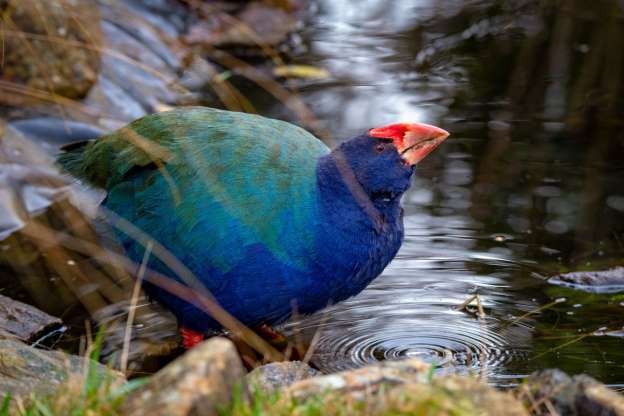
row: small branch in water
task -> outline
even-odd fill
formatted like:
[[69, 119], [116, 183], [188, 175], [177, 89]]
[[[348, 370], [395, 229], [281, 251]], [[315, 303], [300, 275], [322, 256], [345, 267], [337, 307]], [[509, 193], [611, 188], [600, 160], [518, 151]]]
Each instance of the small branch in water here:
[[[481, 302], [480, 296], [477, 292], [477, 294], [473, 295], [456, 308], [458, 311], [464, 311], [469, 314], [477, 316], [480, 319], [485, 319], [486, 315]], [[476, 302], [476, 310], [468, 307], [474, 302]]]
[[579, 336], [569, 341], [543, 352], [531, 358], [530, 360], [534, 360], [539, 358], [547, 354], [557, 351], [570, 345], [580, 341], [587, 337], [594, 335], [593, 331], [590, 333], [586, 333]]
[[535, 309], [529, 311], [517, 318], [508, 323], [508, 326], [510, 326], [520, 322], [529, 316], [538, 313], [555, 305], [566, 301], [566, 298], [558, 298], [553, 301], [547, 304]]

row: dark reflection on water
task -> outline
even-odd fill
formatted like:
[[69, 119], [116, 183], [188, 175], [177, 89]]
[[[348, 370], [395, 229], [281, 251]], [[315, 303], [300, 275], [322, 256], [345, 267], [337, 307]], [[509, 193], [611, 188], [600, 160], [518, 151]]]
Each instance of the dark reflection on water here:
[[[452, 138], [420, 165], [411, 190], [405, 197], [406, 240], [398, 256], [381, 277], [359, 296], [290, 327], [300, 327], [309, 337], [319, 332], [315, 362], [325, 371], [348, 368], [383, 359], [418, 357], [438, 363], [446, 371], [477, 372], [504, 386], [540, 367], [556, 366], [570, 372], [587, 372], [610, 384], [624, 386], [624, 355], [622, 351], [623, 295], [588, 295], [546, 284], [543, 277], [570, 268], [605, 268], [622, 260], [624, 249], [624, 150], [622, 86], [624, 79], [624, 20], [619, 2], [595, 2], [395, 1], [322, 1], [315, 2], [302, 37], [305, 48], [295, 61], [325, 67], [333, 76], [323, 81], [304, 81], [298, 86], [305, 101], [337, 139], [349, 137], [369, 127], [399, 120], [436, 123], [453, 132]], [[480, 320], [455, 308], [475, 292], [481, 295], [487, 318]], [[517, 322], [513, 320], [562, 296], [567, 300]], [[276, 104], [272, 115], [289, 118]], [[608, 333], [584, 336], [604, 326]]]

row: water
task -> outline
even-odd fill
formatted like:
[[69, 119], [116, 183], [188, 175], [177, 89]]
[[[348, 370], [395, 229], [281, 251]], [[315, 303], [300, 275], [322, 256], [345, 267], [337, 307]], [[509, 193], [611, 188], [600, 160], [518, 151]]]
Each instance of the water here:
[[[622, 10], [604, 4], [592, 9], [577, 2], [562, 10], [550, 6], [542, 8], [531, 2], [392, 1], [323, 1], [315, 2], [301, 36], [303, 47], [294, 61], [329, 69], [331, 79], [298, 83], [302, 98], [337, 141], [358, 134], [364, 129], [393, 122], [414, 120], [437, 124], [453, 133], [449, 140], [419, 165], [414, 183], [404, 199], [406, 239], [396, 259], [372, 285], [356, 297], [289, 326], [289, 330], [317, 340], [314, 363], [326, 372], [356, 367], [380, 360], [416, 357], [438, 364], [441, 370], [478, 374], [499, 385], [511, 385], [536, 369], [556, 366], [571, 373], [586, 372], [614, 386], [624, 386], [624, 354], [622, 350], [624, 318], [623, 295], [594, 295], [550, 285], [544, 279], [567, 269], [602, 269], [622, 261], [624, 250], [624, 138], [621, 131], [623, 102], [616, 94], [620, 85], [607, 79], [624, 80], [624, 71], [599, 51], [605, 38], [622, 32]], [[482, 320], [456, 307], [478, 292], [486, 315]], [[608, 30], [594, 31], [591, 23], [615, 12], [618, 17]], [[278, 103], [268, 110], [274, 116], [293, 119]], [[523, 316], [551, 303], [555, 304], [535, 313]], [[589, 101], [578, 100], [584, 93]]]
[[[546, 277], [569, 270], [600, 270], [623, 262], [624, 246], [624, 92], [624, 20], [621, 1], [582, 2], [527, 1], [319, 0], [310, 3], [305, 24], [294, 39], [294, 62], [329, 69], [331, 77], [320, 80], [290, 80], [333, 144], [373, 127], [400, 121], [420, 121], [439, 125], [452, 133], [452, 137], [419, 165], [411, 190], [404, 197], [406, 238], [400, 253], [382, 275], [358, 296], [286, 327], [294, 337], [300, 332], [315, 343], [314, 363], [325, 372], [357, 367], [375, 361], [416, 357], [437, 364], [440, 372], [475, 373], [498, 385], [509, 386], [539, 368], [558, 367], [572, 374], [585, 372], [615, 387], [624, 387], [624, 295], [587, 293], [549, 284]], [[41, 285], [30, 298], [21, 298], [64, 318], [70, 328], [82, 325], [86, 316], [68, 292]], [[285, 105], [233, 75], [232, 79], [263, 114], [299, 122]], [[163, 314], [152, 311], [140, 322], [158, 348], [175, 332], [175, 321], [154, 324]], [[38, 285], [57, 271], [27, 266], [28, 258], [16, 258], [23, 284]], [[483, 319], [457, 307], [478, 293], [485, 313]], [[9, 290], [16, 280], [12, 271], [2, 274], [2, 288]], [[125, 308], [113, 309], [113, 315], [125, 318]], [[148, 355], [133, 347], [137, 355]]]

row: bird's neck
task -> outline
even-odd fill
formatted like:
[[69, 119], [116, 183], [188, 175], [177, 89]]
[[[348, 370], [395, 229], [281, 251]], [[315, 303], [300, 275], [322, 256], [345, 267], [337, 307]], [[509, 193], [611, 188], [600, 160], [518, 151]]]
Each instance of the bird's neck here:
[[359, 292], [386, 267], [400, 247], [403, 235], [403, 225], [399, 200], [377, 206], [366, 194], [351, 169], [341, 156], [335, 151], [320, 158], [317, 168], [317, 179], [320, 210], [317, 226], [317, 234], [319, 246], [317, 252], [317, 264], [324, 272], [319, 274], [332, 277], [326, 283], [332, 292], [332, 301], [340, 301]]
[[345, 225], [345, 229], [353, 231], [355, 221], [359, 227], [382, 234], [388, 222], [393, 223], [400, 214], [400, 203], [399, 198], [389, 203], [377, 203], [370, 198], [359, 181], [344, 155], [339, 150], [335, 150], [330, 153], [321, 157], [318, 162], [317, 173], [317, 182], [323, 207], [326, 214], [330, 215], [334, 226]]
[[367, 194], [344, 156], [340, 151], [334, 150], [330, 154], [322, 156], [319, 160], [317, 168], [317, 180], [319, 200], [321, 214], [320, 221], [321, 233], [336, 241], [328, 242], [330, 246], [335, 246], [342, 251], [343, 247], [338, 247], [344, 242], [353, 246], [356, 251], [361, 247], [365, 247], [373, 251], [377, 250], [394, 249], [386, 246], [392, 241], [395, 245], [397, 236], [402, 237], [403, 229], [402, 217], [399, 198], [389, 202], [374, 202]]

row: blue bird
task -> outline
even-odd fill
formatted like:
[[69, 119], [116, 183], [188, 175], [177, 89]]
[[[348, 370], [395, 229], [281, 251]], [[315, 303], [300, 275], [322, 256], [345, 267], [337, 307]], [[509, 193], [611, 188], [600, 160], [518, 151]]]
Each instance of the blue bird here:
[[[403, 238], [401, 196], [408, 189], [415, 165], [447, 138], [449, 133], [437, 127], [424, 124], [395, 124], [371, 130], [341, 144], [331, 151], [317, 138], [295, 125], [255, 115], [197, 107], [190, 107], [146, 116], [113, 133], [66, 151], [59, 158], [59, 163], [71, 174], [108, 192], [102, 205], [156, 239], [192, 272], [225, 310], [249, 327], [278, 324], [290, 318], [294, 304], [300, 314], [309, 314], [359, 293], [384, 269], [397, 253]], [[156, 285], [146, 283], [148, 293], [172, 311], [178, 317], [187, 348], [202, 338], [197, 335], [221, 328], [221, 324], [199, 308]], [[146, 250], [140, 242], [118, 231], [116, 237], [130, 259], [140, 264]], [[162, 261], [152, 258], [148, 264], [151, 269], [169, 276], [175, 275]]]

